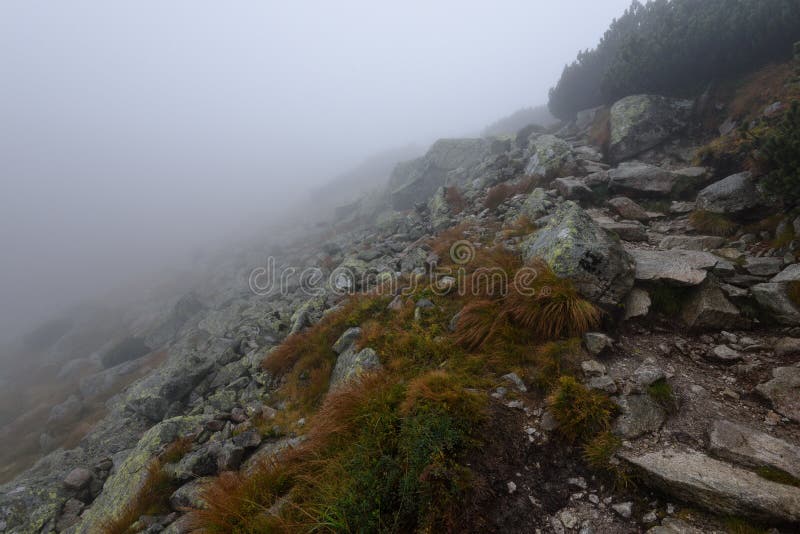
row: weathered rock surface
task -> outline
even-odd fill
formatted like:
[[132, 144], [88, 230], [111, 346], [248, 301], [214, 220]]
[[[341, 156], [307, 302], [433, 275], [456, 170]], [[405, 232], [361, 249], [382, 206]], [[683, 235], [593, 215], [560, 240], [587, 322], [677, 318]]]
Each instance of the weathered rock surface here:
[[746, 215], [764, 206], [762, 194], [756, 187], [756, 183], [751, 173], [745, 172], [730, 176], [708, 186], [699, 193], [696, 200], [696, 209], [732, 216]]
[[711, 458], [699, 452], [693, 451], [664, 450], [642, 454], [621, 453], [621, 457], [642, 472], [648, 484], [677, 498], [719, 514], [745, 516], [769, 521], [790, 522], [800, 522], [800, 488], [770, 482], [747, 470]]
[[788, 293], [788, 283], [783, 283], [770, 282], [753, 285], [750, 289], [753, 296], [761, 307], [771, 315], [772, 315], [777, 322], [788, 325], [800, 325], [800, 308], [793, 302]]
[[424, 157], [404, 165], [401, 171], [396, 170], [393, 176], [395, 188], [391, 194], [392, 205], [394, 209], [400, 211], [413, 208], [416, 203], [427, 202], [440, 187], [447, 185], [449, 173], [461, 169], [468, 169], [478, 164], [488, 153], [490, 149], [489, 141], [482, 139], [441, 139], [435, 143]]
[[77, 527], [77, 532], [99, 532], [104, 523], [120, 514], [135, 496], [138, 489], [144, 482], [147, 474], [147, 466], [160, 448], [204, 423], [208, 418], [201, 416], [179, 417], [166, 420], [154, 426], [144, 434], [136, 446], [118, 467], [106, 482], [102, 492], [91, 506], [83, 515]]
[[694, 290], [682, 312], [682, 318], [690, 328], [699, 330], [704, 329], [714, 329], [719, 330], [741, 325], [743, 321], [739, 311], [727, 298], [722, 290], [714, 283], [707, 282], [698, 288]]
[[670, 171], [651, 165], [639, 162], [625, 162], [609, 172], [609, 191], [615, 194], [623, 194], [638, 198], [655, 198], [668, 197], [677, 193], [682, 187], [682, 177]]
[[532, 176], [540, 176], [544, 178], [551, 179], [558, 174], [569, 170], [574, 163], [574, 157], [570, 145], [562, 139], [553, 135], [541, 135], [534, 140], [531, 147], [532, 154], [528, 163], [525, 169], [526, 174]]
[[330, 379], [331, 388], [334, 389], [370, 370], [374, 370], [380, 367], [380, 360], [375, 351], [369, 348], [358, 351], [351, 349], [339, 355]]
[[698, 236], [677, 235], [665, 237], [659, 244], [659, 248], [664, 250], [675, 249], [702, 251], [708, 251], [720, 248], [725, 242], [725, 238], [714, 236]]
[[636, 280], [646, 282], [660, 282], [680, 286], [693, 286], [701, 284], [706, 278], [709, 270], [713, 268], [720, 260], [714, 255], [706, 252], [678, 250], [645, 250], [635, 249], [629, 251], [635, 262]]
[[769, 435], [729, 421], [716, 420], [709, 434], [709, 449], [714, 455], [741, 465], [755, 468], [762, 467], [769, 467], [778, 469], [800, 479], [800, 447]]
[[800, 364], [795, 366], [774, 368], [772, 374], [773, 378], [765, 383], [760, 384], [756, 387], [756, 391], [769, 400], [772, 404], [775, 411], [797, 422], [800, 422]]
[[633, 261], [620, 244], [594, 222], [588, 214], [573, 202], [567, 201], [557, 212], [550, 223], [522, 245], [525, 259], [542, 258], [560, 276], [571, 279], [582, 294], [591, 300], [603, 306], [615, 306], [624, 298], [633, 286]]
[[611, 136], [609, 150], [610, 157], [616, 161], [629, 159], [666, 141], [687, 127], [692, 111], [693, 102], [685, 100], [679, 100], [649, 95], [635, 95], [624, 98], [613, 105], [610, 114]]
[[643, 222], [649, 221], [650, 217], [646, 211], [638, 204], [629, 198], [622, 196], [613, 198], [608, 201], [608, 205], [614, 209], [619, 215], [625, 219]]
[[666, 415], [663, 409], [648, 394], [622, 396], [616, 400], [621, 412], [614, 424], [612, 431], [626, 439], [635, 438], [647, 433], [657, 431], [663, 423]]

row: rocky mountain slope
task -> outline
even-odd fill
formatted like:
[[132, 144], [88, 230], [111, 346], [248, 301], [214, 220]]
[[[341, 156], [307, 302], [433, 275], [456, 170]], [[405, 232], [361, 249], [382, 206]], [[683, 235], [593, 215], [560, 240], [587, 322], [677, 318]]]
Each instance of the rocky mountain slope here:
[[[321, 459], [319, 409], [333, 418], [332, 400], [373, 389], [375, 376], [398, 374], [414, 385], [440, 373], [470, 373], [468, 386], [456, 390], [486, 416], [473, 421], [481, 447], [466, 446], [457, 463], [472, 473], [460, 512], [442, 529], [522, 532], [647, 532], [651, 533], [797, 531], [800, 523], [800, 268], [797, 257], [800, 224], [761, 189], [758, 174], [739, 168], [735, 174], [696, 164], [697, 151], [710, 139], [698, 102], [637, 94], [606, 108], [580, 112], [576, 121], [544, 132], [528, 127], [512, 138], [438, 140], [423, 157], [398, 166], [384, 195], [357, 204], [331, 228], [255, 252], [232, 255], [214, 274], [134, 333], [164, 360], [118, 392], [111, 387], [142, 358], [117, 363], [81, 380], [81, 390], [51, 413], [69, 419], [72, 408], [108, 387], [116, 393], [106, 401], [108, 412], [73, 448], [50, 451], [35, 466], [0, 488], [0, 532], [191, 532], [206, 525], [210, 532], [225, 531], [201, 511], [223, 509], [219, 487], [236, 495], [269, 461], [298, 463], [311, 451]], [[543, 379], [543, 359], [498, 360], [477, 372], [464, 370], [488, 355], [463, 342], [464, 316], [476, 302], [455, 300], [458, 267], [497, 247], [570, 283], [579, 296], [568, 297], [587, 312], [584, 328], [566, 326], [548, 337], [566, 354], [561, 371]], [[403, 331], [414, 330], [434, 345], [455, 335], [462, 359], [443, 353], [427, 363], [407, 363], [415, 349], [396, 350]], [[336, 523], [286, 523], [299, 488], [245, 513], [264, 521], [283, 517], [282, 530], [337, 530]], [[400, 293], [400, 286], [357, 313], [347, 307], [345, 294], [375, 292], [390, 279], [431, 281], [422, 292]], [[291, 374], [304, 360], [295, 354], [318, 337], [324, 345], [326, 366]], [[599, 426], [565, 416], [587, 398], [602, 407]], [[506, 351], [542, 350], [528, 338], [504, 345]], [[396, 330], [394, 338], [375, 333], [376, 323]], [[282, 368], [275, 362], [289, 351], [294, 359]], [[268, 284], [274, 272], [288, 274], [280, 283]], [[351, 314], [347, 321], [336, 319], [343, 308]]]

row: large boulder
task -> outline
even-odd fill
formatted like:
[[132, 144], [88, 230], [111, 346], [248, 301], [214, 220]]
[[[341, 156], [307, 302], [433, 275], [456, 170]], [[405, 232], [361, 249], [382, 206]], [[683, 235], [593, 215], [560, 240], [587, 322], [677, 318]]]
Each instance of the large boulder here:
[[609, 149], [611, 160], [618, 161], [629, 159], [666, 141], [687, 127], [692, 113], [693, 105], [691, 101], [674, 99], [652, 95], [635, 95], [624, 98], [613, 105], [610, 114], [610, 127], [611, 131]]
[[522, 244], [525, 259], [542, 258], [559, 276], [571, 279], [582, 295], [601, 306], [609, 308], [616, 307], [631, 290], [634, 280], [634, 264], [629, 254], [624, 250], [619, 241], [604, 230], [582, 209], [575, 203], [567, 201], [557, 211], [548, 225]]
[[663, 450], [640, 454], [629, 452], [621, 453], [621, 457], [633, 466], [640, 470], [646, 483], [655, 488], [691, 504], [700, 506], [718, 514], [742, 516], [762, 520], [797, 524], [800, 520], [800, 488], [769, 481], [750, 471], [716, 460], [696, 451]]
[[720, 287], [714, 281], [708, 280], [703, 284], [694, 290], [682, 312], [682, 317], [687, 326], [694, 330], [701, 330], [705, 329], [718, 330], [743, 325], [743, 319], [737, 307], [730, 302]]
[[709, 434], [709, 447], [713, 454], [721, 458], [754, 468], [768, 467], [780, 470], [800, 479], [800, 447], [769, 435], [733, 422], [722, 420], [716, 420]]
[[410, 209], [420, 202], [427, 202], [439, 188], [448, 184], [448, 178], [455, 178], [451, 174], [458, 170], [467, 170], [474, 167], [491, 153], [491, 143], [484, 139], [442, 139], [435, 142], [426, 155], [412, 163], [406, 163], [395, 169], [390, 184], [394, 188], [391, 193], [392, 206], [397, 212]]
[[765, 201], [762, 191], [758, 187], [754, 178], [748, 171], [727, 177], [708, 186], [699, 192], [696, 201], [696, 209], [731, 216], [755, 216], [763, 213]]
[[210, 418], [202, 416], [178, 417], [164, 421], [154, 426], [143, 435], [135, 447], [115, 469], [103, 486], [103, 490], [91, 506], [82, 516], [75, 532], [100, 532], [106, 524], [123, 514], [128, 507], [132, 505], [139, 490], [146, 483], [149, 463], [164, 447], [178, 438], [195, 431]]
[[696, 190], [698, 180], [694, 174], [685, 174], [680, 171], [671, 171], [657, 166], [635, 161], [622, 163], [617, 167], [608, 172], [609, 178], [608, 187], [611, 194], [623, 194], [638, 198], [656, 198], [679, 197], [692, 190]]
[[787, 292], [786, 284], [769, 282], [754, 285], [749, 289], [761, 308], [780, 324], [796, 326], [800, 324], [800, 308], [792, 301]]
[[571, 146], [567, 142], [560, 138], [553, 135], [541, 135], [532, 142], [531, 151], [532, 154], [524, 172], [530, 176], [539, 176], [548, 179], [555, 178], [559, 173], [568, 172], [574, 167], [575, 161]]

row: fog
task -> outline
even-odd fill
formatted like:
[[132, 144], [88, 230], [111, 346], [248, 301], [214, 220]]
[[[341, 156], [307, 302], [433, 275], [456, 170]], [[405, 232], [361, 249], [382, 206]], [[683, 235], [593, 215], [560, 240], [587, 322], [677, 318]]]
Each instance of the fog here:
[[187, 252], [219, 242], [248, 225], [266, 229], [290, 205], [304, 200], [307, 189], [324, 184], [375, 152], [413, 143], [424, 147], [437, 137], [476, 135], [487, 124], [522, 107], [543, 104], [562, 69], [582, 49], [594, 46], [613, 17], [622, 13], [630, 0], [466, 1], [263, 1], [141, 0], [127, 2], [3, 0], [0, 9], [0, 339], [18, 335], [64, 307], [187, 257]]

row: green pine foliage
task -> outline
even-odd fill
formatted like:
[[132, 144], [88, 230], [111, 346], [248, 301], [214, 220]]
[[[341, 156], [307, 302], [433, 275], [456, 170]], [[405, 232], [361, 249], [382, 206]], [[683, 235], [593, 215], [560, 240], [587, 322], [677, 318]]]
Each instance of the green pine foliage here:
[[800, 104], [794, 102], [792, 106], [777, 125], [773, 128], [762, 138], [757, 141], [758, 149], [758, 160], [770, 171], [764, 181], [768, 190], [779, 198], [788, 206], [792, 207], [800, 205]]
[[624, 15], [613, 22], [596, 49], [579, 52], [576, 62], [566, 67], [557, 85], [551, 90], [549, 108], [558, 118], [569, 119], [579, 110], [611, 103], [618, 99], [632, 94], [649, 93], [677, 96], [684, 96], [698, 93], [711, 82], [737, 75], [773, 61], [789, 59], [800, 36], [800, 3], [795, 0], [652, 0], [645, 4], [634, 1]]

